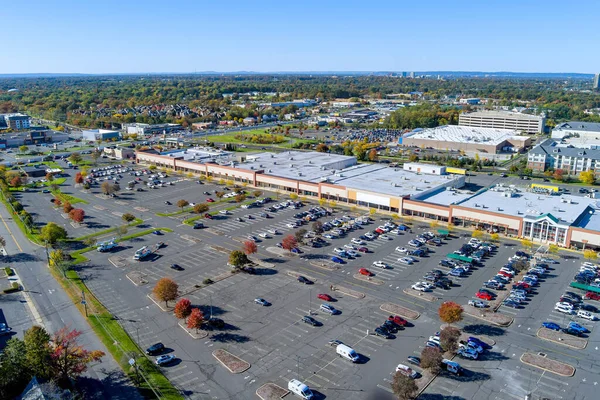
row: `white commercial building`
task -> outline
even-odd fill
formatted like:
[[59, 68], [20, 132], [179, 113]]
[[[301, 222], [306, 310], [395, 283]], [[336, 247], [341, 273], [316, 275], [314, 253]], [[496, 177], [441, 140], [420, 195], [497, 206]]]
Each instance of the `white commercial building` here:
[[596, 123], [577, 121], [569, 121], [557, 125], [552, 131], [552, 138], [555, 139], [578, 138], [578, 142], [583, 145], [585, 141], [590, 143], [588, 144], [600, 145], [600, 123]]
[[544, 114], [540, 115], [533, 115], [513, 112], [491, 111], [477, 111], [479, 112], [463, 113], [459, 115], [459, 125], [463, 126], [505, 129], [510, 129], [525, 133], [535, 134], [544, 132], [546, 119]]

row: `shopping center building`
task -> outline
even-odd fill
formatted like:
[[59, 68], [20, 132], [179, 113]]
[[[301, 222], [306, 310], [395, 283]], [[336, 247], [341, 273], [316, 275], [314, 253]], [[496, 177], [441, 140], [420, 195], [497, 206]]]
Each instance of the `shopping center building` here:
[[401, 215], [438, 221], [440, 225], [452, 224], [456, 226], [471, 227], [514, 237], [527, 238], [540, 243], [555, 243], [563, 247], [600, 248], [600, 202], [594, 199], [555, 193], [549, 194], [534, 192], [530, 188], [498, 185], [473, 192], [465, 184], [465, 176], [448, 174], [445, 167], [427, 164], [406, 163], [403, 167], [392, 168], [384, 164], [359, 164], [355, 157], [324, 153], [291, 151], [279, 153], [239, 154], [198, 156], [199, 150], [189, 149], [182, 152], [160, 153], [153, 151], [138, 151], [135, 156], [138, 163], [168, 168], [187, 173], [201, 174], [212, 179], [222, 179], [250, 187], [261, 188], [313, 198], [332, 200], [340, 204], [370, 208]]

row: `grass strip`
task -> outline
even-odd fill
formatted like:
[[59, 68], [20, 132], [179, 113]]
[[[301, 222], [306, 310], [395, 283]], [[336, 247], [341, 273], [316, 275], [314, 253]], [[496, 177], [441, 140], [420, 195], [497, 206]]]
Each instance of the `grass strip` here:
[[[86, 235], [73, 239], [75, 241], [82, 241], [86, 239], [96, 237], [110, 233], [115, 231], [119, 228], [118, 227], [114, 227], [112, 228], [108, 228], [104, 230], [94, 233]], [[137, 218], [136, 219], [127, 225], [127, 226], [131, 227], [132, 226], [136, 226], [143, 223], [143, 219]]]

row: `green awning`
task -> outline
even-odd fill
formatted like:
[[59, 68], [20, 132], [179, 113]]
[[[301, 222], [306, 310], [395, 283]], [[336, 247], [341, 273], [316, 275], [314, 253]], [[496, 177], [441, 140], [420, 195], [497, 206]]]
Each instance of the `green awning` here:
[[449, 231], [445, 229], [438, 229], [437, 232], [442, 235], [449, 235]]

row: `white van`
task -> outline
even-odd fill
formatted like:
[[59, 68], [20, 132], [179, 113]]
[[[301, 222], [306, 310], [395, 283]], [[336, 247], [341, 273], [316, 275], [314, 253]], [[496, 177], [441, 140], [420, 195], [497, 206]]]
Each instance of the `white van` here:
[[357, 362], [359, 359], [359, 357], [355, 350], [348, 346], [343, 344], [339, 344], [336, 348], [336, 351], [338, 355], [349, 360], [353, 362]]
[[301, 397], [301, 398], [309, 400], [313, 398], [313, 394], [307, 385], [306, 385], [299, 381], [295, 379], [293, 379], [288, 382], [288, 390], [294, 394], [295, 394]]

